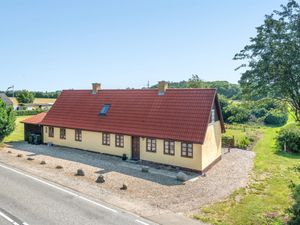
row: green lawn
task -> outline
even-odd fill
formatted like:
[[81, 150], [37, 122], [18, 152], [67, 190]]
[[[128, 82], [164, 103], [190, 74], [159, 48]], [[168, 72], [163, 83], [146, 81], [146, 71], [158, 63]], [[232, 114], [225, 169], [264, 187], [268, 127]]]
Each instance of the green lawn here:
[[288, 210], [294, 205], [293, 193], [290, 187], [291, 181], [297, 185], [300, 185], [300, 169], [294, 169], [300, 167], [300, 155], [280, 152], [277, 151], [274, 138], [276, 137], [277, 131], [281, 128], [261, 127], [259, 130], [263, 135], [254, 148], [256, 155], [254, 163], [254, 168], [251, 181], [248, 187], [239, 189], [229, 197], [223, 201], [203, 208], [200, 214], [193, 216], [197, 219], [214, 224], [223, 225], [249, 225], [264, 224], [272, 225], [283, 224], [288, 220], [291, 215]]
[[4, 142], [8, 142], [23, 141], [24, 139], [24, 125], [21, 123], [19, 122], [29, 117], [32, 117], [30, 116], [19, 116], [18, 118], [17, 116], [16, 123], [16, 128], [13, 133], [4, 139]]

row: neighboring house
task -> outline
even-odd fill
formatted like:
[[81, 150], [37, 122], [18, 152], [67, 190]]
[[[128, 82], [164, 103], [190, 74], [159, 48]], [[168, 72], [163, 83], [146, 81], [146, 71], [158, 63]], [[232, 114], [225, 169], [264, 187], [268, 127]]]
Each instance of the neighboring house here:
[[35, 110], [39, 109], [44, 110], [50, 110], [53, 105], [53, 103], [25, 103], [27, 104], [23, 104], [17, 107], [17, 110]]
[[19, 103], [16, 98], [10, 98], [10, 99], [13, 103], [14, 110], [35, 110], [39, 109], [47, 111], [48, 110], [50, 110], [53, 105], [55, 101], [55, 99], [39, 98], [35, 98], [33, 103], [31, 103], [19, 104]]
[[205, 171], [221, 159], [221, 134], [225, 130], [216, 89], [168, 89], [167, 82], [159, 82], [159, 89], [127, 90], [102, 90], [100, 84], [93, 84], [93, 90], [67, 90], [62, 93], [48, 113], [39, 115], [23, 121], [26, 130], [26, 125], [41, 127], [44, 143], [52, 143], [57, 145], [120, 156], [126, 154], [130, 159], [140, 160], [175, 166], [201, 172]]
[[12, 106], [13, 106], [13, 102], [8, 98], [10, 97], [7, 97], [5, 93], [0, 93], [0, 99], [5, 103], [7, 104], [5, 105]]

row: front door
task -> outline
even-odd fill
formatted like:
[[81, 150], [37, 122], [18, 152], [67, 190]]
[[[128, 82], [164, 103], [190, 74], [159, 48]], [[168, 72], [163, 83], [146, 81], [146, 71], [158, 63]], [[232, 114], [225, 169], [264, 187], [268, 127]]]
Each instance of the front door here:
[[139, 160], [140, 158], [140, 137], [134, 136], [132, 136], [132, 159], [135, 160]]

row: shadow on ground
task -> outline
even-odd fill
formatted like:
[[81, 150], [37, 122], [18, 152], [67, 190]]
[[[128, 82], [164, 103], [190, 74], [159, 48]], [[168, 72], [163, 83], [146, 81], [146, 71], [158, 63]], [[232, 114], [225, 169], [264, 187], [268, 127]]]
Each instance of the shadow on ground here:
[[[49, 147], [45, 145], [30, 145], [25, 142], [10, 142], [12, 143], [7, 143], [7, 147], [18, 150], [28, 152], [27, 156], [32, 157], [40, 155], [48, 156], [61, 159], [80, 163], [99, 168], [100, 169], [94, 172], [100, 174], [105, 174], [111, 172], [116, 172], [130, 176], [158, 183], [162, 185], [172, 186], [177, 185], [183, 185], [183, 183], [178, 181], [173, 177], [170, 177], [170, 173], [176, 174], [176, 170], [172, 171], [166, 170], [164, 169], [154, 170], [159, 171], [159, 174], [141, 172], [139, 165], [134, 165], [130, 163], [124, 162], [120, 157], [86, 151], [72, 148], [53, 146]], [[193, 178], [199, 176], [199, 174], [193, 173], [189, 173], [189, 177]]]

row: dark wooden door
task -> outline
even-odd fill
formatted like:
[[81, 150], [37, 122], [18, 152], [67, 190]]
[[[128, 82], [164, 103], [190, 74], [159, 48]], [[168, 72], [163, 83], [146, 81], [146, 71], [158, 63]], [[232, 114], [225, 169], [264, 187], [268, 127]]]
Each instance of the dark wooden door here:
[[140, 158], [140, 137], [134, 136], [132, 138], [132, 159], [135, 160], [139, 160]]

